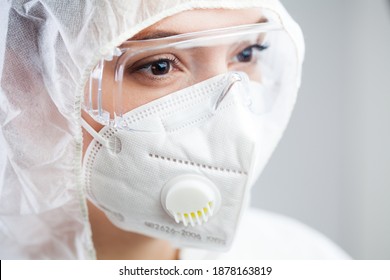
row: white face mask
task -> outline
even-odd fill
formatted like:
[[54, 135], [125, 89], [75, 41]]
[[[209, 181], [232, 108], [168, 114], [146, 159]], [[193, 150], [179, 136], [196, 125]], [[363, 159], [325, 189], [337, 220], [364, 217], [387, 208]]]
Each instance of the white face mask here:
[[265, 164], [285, 127], [269, 125], [263, 118], [273, 106], [274, 100], [259, 83], [249, 82], [244, 73], [230, 73], [215, 77], [156, 100], [131, 111], [124, 115], [124, 121], [128, 130], [121, 130], [105, 127], [99, 132], [99, 138], [104, 138], [109, 148], [99, 142], [95, 133], [94, 139], [89, 146], [84, 158], [85, 181], [89, 199], [102, 210], [113, 224], [124, 230], [138, 233], [157, 238], [170, 240], [174, 245], [220, 250], [227, 250], [231, 244], [242, 212], [249, 199], [249, 189]]

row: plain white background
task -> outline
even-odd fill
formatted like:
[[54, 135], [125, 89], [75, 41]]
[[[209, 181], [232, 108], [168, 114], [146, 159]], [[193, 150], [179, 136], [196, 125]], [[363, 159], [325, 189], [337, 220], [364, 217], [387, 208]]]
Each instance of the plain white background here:
[[302, 87], [294, 113], [287, 131], [253, 191], [253, 204], [258, 207], [291, 216], [313, 227], [329, 237], [356, 259], [390, 259], [390, 1], [384, 0], [281, 0], [294, 19], [301, 25], [305, 36], [306, 50]]

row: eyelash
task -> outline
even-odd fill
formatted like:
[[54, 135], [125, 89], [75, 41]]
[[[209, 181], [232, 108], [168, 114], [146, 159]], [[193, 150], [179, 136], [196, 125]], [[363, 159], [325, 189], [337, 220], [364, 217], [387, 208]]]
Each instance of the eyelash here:
[[255, 49], [261, 52], [268, 49], [269, 47], [269, 45], [267, 44], [261, 44], [257, 43], [259, 44], [254, 44], [246, 47], [242, 49], [236, 54], [236, 56], [241, 53], [248, 49], [253, 49], [251, 50]]
[[254, 47], [258, 49], [259, 51], [263, 51], [269, 48], [269, 45], [267, 44], [256, 44], [249, 47]]
[[159, 58], [150, 62], [135, 68], [133, 71], [140, 71], [138, 70], [146, 69], [152, 66], [152, 64], [154, 64], [159, 62], [168, 61], [170, 64], [171, 62], [173, 66], [178, 66], [180, 63], [179, 59], [176, 57], [163, 57]]
[[[142, 63], [140, 64], [142, 65], [135, 65], [139, 63], [136, 63], [132, 65], [131, 65], [126, 68], [126, 72], [131, 76], [134, 75], [134, 78], [143, 80], [147, 80], [159, 82], [167, 79], [166, 75], [153, 75], [151, 69], [153, 64], [164, 62], [168, 62], [171, 71], [175, 69], [179, 69], [180, 71], [180, 66], [181, 62], [180, 61], [176, 56], [172, 55], [162, 55], [162, 56], [154, 58], [152, 58], [150, 62]], [[139, 74], [141, 75], [136, 75]]]

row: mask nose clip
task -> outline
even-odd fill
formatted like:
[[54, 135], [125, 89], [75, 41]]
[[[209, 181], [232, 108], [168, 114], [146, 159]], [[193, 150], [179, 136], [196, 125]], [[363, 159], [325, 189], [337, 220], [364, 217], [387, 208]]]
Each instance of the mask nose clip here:
[[227, 95], [231, 89], [237, 82], [241, 82], [248, 81], [248, 78], [245, 73], [236, 72], [232, 72], [227, 78], [227, 84], [226, 86], [222, 91], [213, 107], [214, 112], [216, 110], [217, 110], [220, 105]]

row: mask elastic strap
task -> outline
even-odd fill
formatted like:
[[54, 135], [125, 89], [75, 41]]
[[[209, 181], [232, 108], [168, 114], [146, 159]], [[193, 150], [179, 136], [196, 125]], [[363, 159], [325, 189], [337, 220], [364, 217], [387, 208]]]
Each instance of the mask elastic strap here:
[[82, 118], [81, 119], [81, 125], [93, 138], [104, 146], [104, 147], [109, 148], [109, 142], [97, 132]]

